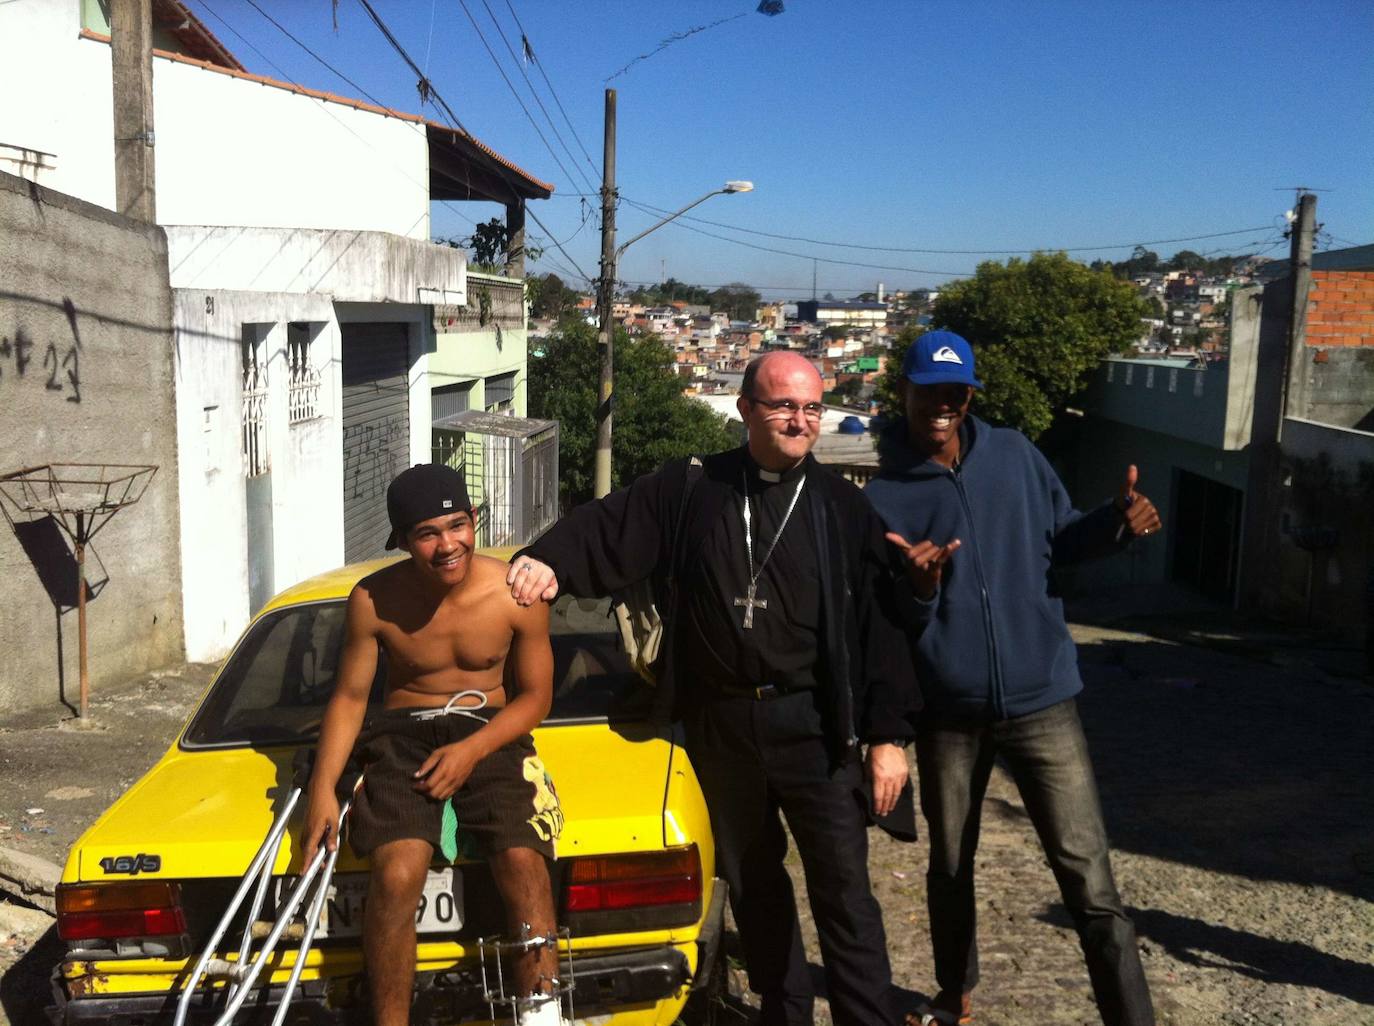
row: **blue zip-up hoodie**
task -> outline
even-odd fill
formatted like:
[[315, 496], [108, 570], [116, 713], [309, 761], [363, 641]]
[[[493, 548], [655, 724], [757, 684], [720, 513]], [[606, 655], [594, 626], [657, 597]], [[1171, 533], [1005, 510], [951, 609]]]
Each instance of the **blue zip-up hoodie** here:
[[945, 565], [939, 592], [927, 603], [908, 594], [905, 616], [916, 637], [913, 644], [923, 693], [928, 711], [996, 720], [1027, 715], [1074, 696], [1082, 689], [1076, 650], [1065, 621], [1062, 602], [1051, 587], [1050, 568], [1120, 551], [1121, 516], [1111, 501], [1085, 514], [1074, 510], [1060, 480], [1040, 451], [1018, 431], [994, 427], [969, 415], [962, 428], [963, 446], [958, 470], [950, 470], [911, 449], [904, 420], [889, 426], [879, 442], [880, 471], [864, 491], [891, 530], [913, 543], [928, 539], [942, 545], [957, 537], [963, 543]]

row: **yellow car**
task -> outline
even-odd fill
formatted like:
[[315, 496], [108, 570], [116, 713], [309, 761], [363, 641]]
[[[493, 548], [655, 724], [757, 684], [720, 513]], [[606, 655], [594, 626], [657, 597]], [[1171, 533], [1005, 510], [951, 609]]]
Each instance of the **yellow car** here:
[[[60, 1023], [133, 1026], [171, 1023], [180, 989], [292, 787], [295, 754], [312, 747], [339, 662], [346, 596], [356, 582], [388, 560], [333, 571], [293, 587], [270, 602], [246, 630], [181, 734], [161, 760], [90, 827], [71, 850], [57, 895], [59, 932], [69, 949], [56, 974]], [[556, 784], [566, 820], [552, 873], [561, 924], [570, 930], [575, 1021], [620, 1026], [670, 1026], [717, 972], [725, 887], [715, 878], [712, 834], [697, 778], [681, 746], [645, 721], [650, 689], [629, 670], [605, 606], [565, 599], [554, 606], [555, 695], [551, 715], [536, 732], [535, 743]], [[502, 933], [501, 906], [484, 863], [435, 864], [417, 919], [415, 1023], [490, 1022], [476, 965], [475, 938]], [[367, 866], [344, 847], [315, 946], [309, 953], [287, 1023], [367, 1022], [359, 929]], [[294, 962], [294, 945], [282, 944], [286, 952], [234, 1022], [269, 1022]], [[281, 894], [301, 868], [298, 811], [273, 868]], [[195, 996], [187, 1023], [213, 1023], [225, 1000], [219, 984]], [[236, 959], [240, 936], [230, 933], [217, 957]], [[386, 669], [382, 665], [372, 694], [378, 702]]]

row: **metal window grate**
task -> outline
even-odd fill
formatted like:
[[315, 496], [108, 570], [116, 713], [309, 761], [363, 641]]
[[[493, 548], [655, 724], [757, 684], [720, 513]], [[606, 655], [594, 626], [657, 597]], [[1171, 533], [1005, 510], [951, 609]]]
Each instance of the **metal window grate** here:
[[263, 351], [266, 325], [245, 324], [242, 328], [242, 449], [245, 477], [255, 477], [267, 473], [270, 467], [268, 424], [268, 383], [266, 371], [265, 355]]
[[294, 425], [320, 417], [320, 399], [321, 377], [311, 358], [312, 344], [323, 326], [299, 322], [293, 322], [288, 325], [288, 345], [287, 349], [289, 378], [288, 395], [289, 424]]
[[512, 408], [515, 395], [516, 373], [512, 372], [487, 378], [485, 384], [485, 405], [488, 411], [498, 411]]

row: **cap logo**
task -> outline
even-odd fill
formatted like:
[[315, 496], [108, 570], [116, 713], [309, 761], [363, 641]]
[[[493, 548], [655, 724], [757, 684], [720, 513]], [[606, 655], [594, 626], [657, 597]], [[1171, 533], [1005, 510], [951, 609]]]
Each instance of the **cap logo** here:
[[442, 502], [442, 508], [449, 509], [453, 507], [453, 500], [449, 499], [443, 499]]
[[956, 352], [949, 346], [943, 346], [930, 357], [933, 362], [955, 363], [962, 366], [963, 362]]

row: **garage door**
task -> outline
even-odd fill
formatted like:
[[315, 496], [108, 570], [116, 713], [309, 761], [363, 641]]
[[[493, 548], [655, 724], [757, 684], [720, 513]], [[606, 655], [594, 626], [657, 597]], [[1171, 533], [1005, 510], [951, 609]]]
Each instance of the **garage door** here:
[[342, 385], [344, 492], [343, 496], [345, 553], [348, 563], [382, 556], [389, 529], [385, 499], [388, 482], [409, 464], [410, 443], [407, 330], [405, 324], [343, 324], [342, 331]]

